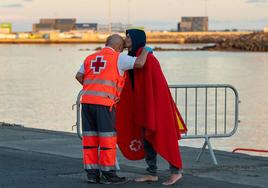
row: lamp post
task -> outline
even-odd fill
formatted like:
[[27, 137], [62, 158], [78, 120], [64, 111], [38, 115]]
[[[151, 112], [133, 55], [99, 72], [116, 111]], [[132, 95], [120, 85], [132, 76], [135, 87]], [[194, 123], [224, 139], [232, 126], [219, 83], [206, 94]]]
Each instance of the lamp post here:
[[113, 32], [112, 31], [112, 27], [111, 29], [112, 26], [111, 21], [111, 0], [109, 0], [109, 33]]
[[130, 21], [131, 23], [130, 18], [130, 6], [131, 0], [128, 0], [128, 28], [130, 25]]
[[207, 8], [207, 0], [205, 0], [205, 17], [209, 16], [208, 15]]

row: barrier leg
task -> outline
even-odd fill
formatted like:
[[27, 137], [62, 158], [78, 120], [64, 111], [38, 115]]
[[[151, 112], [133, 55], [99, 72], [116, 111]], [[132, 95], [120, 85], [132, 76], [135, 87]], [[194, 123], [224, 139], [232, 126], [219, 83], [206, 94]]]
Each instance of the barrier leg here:
[[[119, 171], [120, 170], [120, 166], [118, 160], [117, 159], [117, 155], [116, 157], [116, 170]], [[118, 151], [119, 149], [118, 145], [117, 144], [116, 147]], [[118, 156], [118, 152], [117, 150], [117, 154]]]
[[207, 140], [205, 140], [205, 141], [202, 148], [197, 157], [196, 161], [199, 162], [201, 157], [204, 152], [205, 149], [207, 145]]
[[120, 170], [120, 166], [118, 162], [118, 161], [116, 156], [116, 171], [119, 171]]
[[206, 140], [208, 147], [208, 148], [210, 152], [210, 154], [212, 158], [214, 165], [218, 165], [218, 163], [213, 150], [210, 142], [209, 138], [206, 138], [207, 142]]
[[78, 136], [81, 140], [82, 139], [81, 124], [81, 118], [80, 120], [81, 116], [80, 117], [81, 113], [81, 107], [80, 103], [78, 104], [77, 105], [77, 130]]
[[72, 126], [72, 131], [74, 126], [75, 128], [76, 126], [77, 134], [77, 135], [81, 140], [82, 138], [81, 123], [80, 124], [81, 120], [80, 116], [81, 114], [81, 110], [80, 101], [77, 101], [76, 104], [75, 103], [72, 107], [73, 110], [75, 105], [76, 107], [76, 124]]

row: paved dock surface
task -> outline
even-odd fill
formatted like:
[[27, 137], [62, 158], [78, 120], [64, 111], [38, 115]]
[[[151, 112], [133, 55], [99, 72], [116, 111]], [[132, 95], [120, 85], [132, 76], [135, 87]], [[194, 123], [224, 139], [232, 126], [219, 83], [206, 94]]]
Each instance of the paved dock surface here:
[[[19, 127], [0, 126], [0, 188], [15, 188], [19, 187], [28, 188], [57, 188], [62, 187], [66, 188], [77, 187], [82, 188], [89, 187], [164, 187], [160, 184], [169, 176], [168, 165], [160, 156], [158, 161], [159, 167], [160, 180], [155, 183], [135, 183], [132, 179], [143, 174], [146, 166], [144, 161], [130, 161], [125, 159], [119, 152], [118, 157], [121, 169], [120, 175], [129, 177], [130, 181], [126, 184], [120, 185], [112, 185], [90, 184], [86, 182], [86, 177], [83, 170], [81, 150], [81, 141], [75, 134], [62, 132], [50, 131]], [[181, 147], [181, 151], [184, 164], [184, 176], [182, 180], [172, 187], [183, 187], [191, 188], [196, 187], [205, 188], [209, 187], [218, 188], [235, 188], [239, 187], [248, 188], [259, 187], [264, 188], [268, 188], [268, 158], [251, 156], [243, 154], [236, 154], [220, 151], [215, 151], [216, 156], [220, 165], [214, 167], [208, 152], [205, 152], [200, 162], [196, 162], [195, 159], [200, 149], [185, 147]]]

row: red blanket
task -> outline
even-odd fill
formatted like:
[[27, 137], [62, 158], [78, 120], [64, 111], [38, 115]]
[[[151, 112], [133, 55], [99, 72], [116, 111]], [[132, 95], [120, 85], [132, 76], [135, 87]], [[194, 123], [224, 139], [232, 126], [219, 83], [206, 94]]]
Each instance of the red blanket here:
[[172, 98], [169, 88], [158, 61], [153, 54], [149, 54], [145, 66], [141, 69], [136, 69], [134, 72], [134, 92], [132, 88], [130, 79], [128, 74], [126, 81], [121, 97], [120, 101], [117, 105], [116, 110], [116, 124], [118, 145], [123, 154], [127, 159], [134, 160], [144, 159], [145, 153], [143, 146], [143, 139], [146, 138], [153, 146], [157, 153], [173, 165], [179, 168], [182, 168], [182, 163], [178, 145], [178, 141], [181, 137], [180, 134], [187, 131], [183, 120]]

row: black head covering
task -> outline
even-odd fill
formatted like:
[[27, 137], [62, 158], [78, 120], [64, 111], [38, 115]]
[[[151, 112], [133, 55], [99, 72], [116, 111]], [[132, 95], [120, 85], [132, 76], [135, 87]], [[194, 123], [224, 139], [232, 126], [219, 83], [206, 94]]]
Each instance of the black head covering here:
[[146, 42], [146, 35], [144, 31], [139, 29], [128, 29], [130, 30], [126, 30], [126, 36], [128, 33], [132, 41], [132, 47], [131, 51], [128, 52], [128, 55], [132, 56], [136, 56], [138, 49], [145, 46]]
[[[130, 30], [126, 30], [126, 36], [128, 33], [132, 41], [132, 46], [131, 51], [128, 52], [128, 55], [133, 56], [133, 57], [136, 56], [138, 49], [145, 46], [146, 42], [146, 35], [144, 31], [139, 29], [128, 29]], [[134, 90], [134, 71], [132, 70], [127, 71], [129, 72], [130, 77], [132, 85], [132, 89]]]

